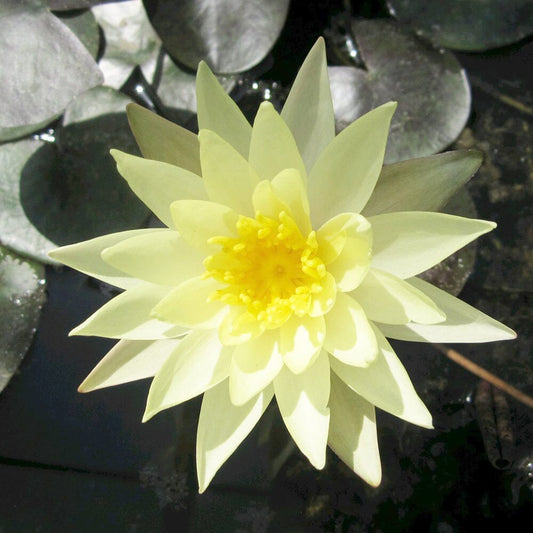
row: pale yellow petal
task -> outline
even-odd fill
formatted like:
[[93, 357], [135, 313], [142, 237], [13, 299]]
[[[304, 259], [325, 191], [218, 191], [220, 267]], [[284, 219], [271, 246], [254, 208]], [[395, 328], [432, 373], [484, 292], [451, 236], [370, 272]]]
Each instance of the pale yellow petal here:
[[398, 326], [379, 324], [380, 329], [386, 336], [401, 340], [424, 342], [477, 343], [515, 339], [516, 333], [511, 329], [457, 298], [418, 278], [412, 278], [407, 280], [409, 284], [426, 294], [430, 298], [446, 313], [446, 321], [442, 323], [433, 325], [426, 325], [410, 323], [403, 326]]
[[217, 300], [211, 300], [210, 298], [216, 290], [220, 288], [220, 284], [211, 278], [204, 279], [200, 276], [186, 281], [172, 290], [153, 307], [152, 316], [161, 320], [189, 328], [211, 329], [217, 327], [227, 311], [227, 305]]
[[371, 111], [357, 120], [341, 132], [324, 150], [310, 172], [308, 178], [308, 188], [312, 219], [314, 227], [319, 226], [337, 214], [345, 212], [360, 212], [370, 197], [381, 170], [391, 118], [396, 107], [396, 103], [389, 102]]
[[249, 154], [249, 161], [259, 175], [261, 179], [271, 180], [284, 169], [297, 169], [305, 183], [306, 179], [306, 171], [299, 151], [291, 131], [270, 102], [263, 102], [259, 108], [254, 121]]
[[325, 315], [326, 335], [324, 342], [324, 348], [335, 357], [344, 363], [351, 365], [366, 367], [377, 357], [378, 351], [377, 341], [372, 328], [361, 306], [351, 297], [343, 293], [338, 293], [334, 307]]
[[282, 117], [291, 130], [303, 159], [306, 168], [309, 173], [320, 154], [335, 136], [335, 123], [327, 67], [325, 44], [323, 38], [319, 38], [308, 54], [296, 77], [281, 113]]
[[198, 481], [200, 493], [204, 492], [218, 470], [251, 431], [271, 401], [273, 394], [273, 387], [268, 387], [247, 403], [241, 406], [234, 406], [230, 399], [228, 382], [224, 381], [206, 392], [203, 399], [198, 426], [196, 456]]
[[306, 315], [302, 317], [294, 316], [280, 327], [280, 334], [279, 349], [285, 364], [293, 373], [299, 374], [305, 371], [314, 361], [319, 355], [323, 345], [326, 331], [324, 318], [322, 316], [312, 317]]
[[301, 374], [295, 374], [287, 368], [283, 368], [274, 381], [274, 388], [278, 405], [287, 429], [302, 452], [315, 468], [322, 469], [325, 464], [330, 413], [328, 407], [330, 388], [330, 371], [328, 359], [326, 352], [321, 352], [316, 361]]
[[175, 201], [171, 206], [172, 216], [176, 227], [181, 236], [192, 246], [208, 252], [213, 250], [213, 246], [208, 244], [208, 240], [215, 236], [238, 236], [236, 226], [239, 216], [235, 211], [224, 205], [208, 201], [190, 200]]
[[320, 291], [317, 293], [312, 295], [312, 303], [309, 313], [311, 317], [317, 317], [322, 316], [328, 312], [334, 305], [337, 292], [337, 286], [335, 278], [328, 271], [326, 274], [320, 281]]
[[411, 159], [388, 165], [384, 165], [372, 195], [362, 212], [366, 217], [389, 212], [408, 211], [439, 211], [460, 187], [465, 184], [478, 169], [483, 159], [481, 152], [474, 150], [459, 150], [415, 159]]
[[229, 376], [229, 388], [231, 401], [235, 405], [243, 405], [268, 386], [277, 375], [283, 366], [283, 360], [279, 351], [279, 331], [270, 329], [257, 338], [237, 346], [234, 351]]
[[405, 324], [412, 321], [423, 324], [435, 324], [446, 320], [446, 314], [424, 293], [418, 290], [408, 283], [386, 272], [375, 269], [371, 269], [358, 288], [349, 293], [363, 308], [369, 319], [387, 324]]
[[120, 288], [125, 289], [129, 289], [142, 283], [141, 281], [126, 274], [112, 267], [101, 258], [101, 252], [105, 249], [133, 237], [141, 236], [155, 233], [160, 230], [154, 229], [139, 229], [109, 234], [81, 242], [66, 246], [50, 251], [48, 255], [53, 259], [90, 276]]
[[331, 372], [331, 389], [329, 406], [331, 411], [328, 444], [341, 460], [364, 480], [372, 486], [377, 487], [381, 481], [382, 471], [377, 436], [375, 409], [373, 405], [347, 387], [335, 374]]
[[340, 291], [347, 292], [356, 288], [364, 278], [370, 266], [372, 245], [372, 230], [370, 224], [363, 216], [353, 213], [342, 213], [327, 221], [317, 232], [317, 239], [319, 246], [319, 256], [324, 260], [328, 270], [336, 280], [337, 287]]
[[115, 297], [99, 309], [81, 324], [72, 330], [69, 335], [99, 336], [103, 337], [136, 340], [153, 340], [177, 337], [186, 333], [188, 329], [163, 321], [154, 318], [151, 314], [152, 310], [169, 292], [172, 288], [145, 283], [126, 291]]
[[248, 312], [245, 307], [232, 305], [229, 309], [229, 311], [224, 317], [220, 324], [219, 331], [219, 337], [222, 343], [228, 345], [237, 345], [248, 342], [262, 334], [265, 330], [264, 324], [258, 321], [255, 316]]
[[190, 131], [165, 119], [143, 107], [134, 103], [130, 103], [126, 107], [129, 124], [144, 158], [165, 162], [185, 169], [200, 176], [199, 146], [197, 136]]
[[90, 373], [78, 388], [78, 392], [88, 392], [98, 389], [130, 382], [154, 376], [181, 341], [181, 338], [173, 339], [152, 341], [148, 340], [135, 341], [127, 340], [120, 340], [105, 356]]
[[190, 246], [174, 230], [162, 229], [145, 235], [135, 236], [103, 250], [102, 257], [108, 264], [134, 277], [157, 284], [169, 286], [176, 286], [188, 279], [202, 274], [205, 270], [203, 263], [205, 254]]
[[111, 153], [117, 163], [117, 169], [133, 191], [166, 226], [173, 227], [173, 222], [170, 209], [171, 203], [176, 200], [187, 199], [207, 200], [207, 196], [201, 178], [189, 171], [170, 164], [135, 156], [113, 149]]
[[377, 407], [411, 423], [428, 428], [432, 428], [432, 419], [431, 415], [417, 394], [405, 369], [392, 348], [383, 335], [375, 328], [375, 332], [380, 351], [375, 361], [365, 368], [347, 365], [339, 361], [335, 357], [330, 357], [331, 368], [341, 380], [345, 382], [352, 390]]
[[252, 195], [255, 187], [259, 181], [259, 177], [253, 168], [241, 154], [217, 134], [209, 130], [201, 130], [199, 134], [200, 146], [200, 154], [203, 178], [206, 191], [210, 200], [230, 207], [240, 214], [247, 216], [253, 216]]
[[441, 213], [409, 212], [400, 212], [374, 216], [369, 218], [373, 230], [374, 240], [372, 266], [389, 272], [403, 279], [414, 276], [430, 268], [478, 237], [490, 231], [496, 227], [495, 223], [488, 221], [467, 218]]
[[149, 392], [143, 422], [148, 420], [159, 412], [195, 397], [224, 380], [228, 377], [232, 353], [232, 349], [222, 346], [214, 329], [207, 331], [193, 331], [185, 337], [163, 364], [153, 379]]
[[229, 143], [244, 157], [248, 157], [252, 128], [237, 105], [224, 90], [207, 65], [202, 60], [198, 68], [196, 85], [198, 122], [199, 130], [206, 129], [212, 130]]

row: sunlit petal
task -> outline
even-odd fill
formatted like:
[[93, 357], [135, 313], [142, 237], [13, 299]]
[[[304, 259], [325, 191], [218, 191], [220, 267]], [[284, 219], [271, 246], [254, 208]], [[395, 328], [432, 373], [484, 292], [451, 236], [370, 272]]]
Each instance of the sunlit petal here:
[[168, 357], [155, 376], [149, 391], [146, 408], [143, 421], [146, 421], [162, 410], [184, 402], [204, 392], [227, 378], [229, 371], [232, 353], [232, 349], [223, 346], [219, 341], [215, 329], [206, 331], [194, 331], [187, 335]]
[[115, 297], [99, 309], [82, 323], [71, 331], [69, 335], [97, 336], [137, 340], [153, 340], [177, 337], [188, 331], [188, 329], [163, 321], [154, 318], [151, 314], [153, 308], [163, 299], [167, 296], [171, 288], [145, 283], [126, 291]]
[[374, 332], [361, 306], [352, 297], [339, 292], [334, 306], [329, 313], [325, 315], [326, 335], [324, 342], [324, 348], [335, 357], [344, 363], [351, 365], [366, 367], [378, 356], [378, 346]]
[[207, 196], [202, 182], [197, 175], [187, 170], [163, 162], [146, 159], [128, 154], [117, 150], [111, 150], [111, 154], [117, 163], [117, 169], [135, 193], [167, 227], [174, 227], [170, 209], [171, 203], [176, 200], [187, 199], [193, 199], [206, 200]]
[[490, 231], [496, 227], [495, 223], [488, 221], [472, 219], [442, 213], [402, 212], [374, 216], [369, 218], [373, 230], [374, 240], [372, 267], [387, 271], [403, 279], [414, 276], [430, 268], [478, 237]]
[[344, 384], [333, 372], [331, 376], [330, 413], [331, 411], [328, 444], [344, 463], [370, 485], [375, 487], [380, 484], [382, 474], [377, 434], [375, 411], [374, 406]]
[[232, 404], [229, 393], [228, 381], [224, 381], [206, 392], [203, 399], [198, 425], [196, 454], [199, 489], [200, 493], [204, 492], [218, 470], [254, 427], [272, 399], [273, 389], [270, 385], [254, 398], [242, 406], [236, 406]]
[[388, 337], [401, 340], [424, 342], [477, 343], [515, 339], [516, 333], [511, 329], [457, 298], [418, 278], [410, 278], [408, 283], [425, 294], [435, 302], [446, 315], [446, 321], [432, 326], [412, 323], [401, 326], [378, 324], [381, 331]]
[[274, 388], [278, 405], [287, 429], [304, 455], [308, 458], [315, 468], [323, 468], [325, 463], [330, 413], [327, 406], [330, 394], [330, 374], [328, 358], [326, 353], [322, 352], [313, 364], [300, 374], [295, 374], [285, 367], [274, 380]]
[[375, 361], [365, 368], [347, 365], [339, 361], [335, 357], [330, 357], [331, 368], [341, 380], [345, 382], [351, 389], [376, 406], [392, 414], [409, 422], [428, 428], [432, 428], [432, 419], [431, 415], [417, 394], [405, 369], [392, 348], [383, 335], [375, 328], [376, 336], [380, 351]]
[[375, 269], [371, 269], [359, 287], [349, 294], [362, 306], [369, 319], [387, 324], [405, 324], [412, 321], [423, 324], [434, 324], [445, 321], [446, 314], [424, 293], [418, 290], [408, 283], [388, 273]]

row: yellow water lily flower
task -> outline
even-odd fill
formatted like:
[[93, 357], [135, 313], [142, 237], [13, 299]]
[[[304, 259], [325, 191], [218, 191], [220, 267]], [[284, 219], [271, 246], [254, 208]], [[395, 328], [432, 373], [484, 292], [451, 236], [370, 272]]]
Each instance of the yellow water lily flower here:
[[416, 276], [494, 227], [495, 223], [434, 212], [473, 174], [480, 162], [477, 152], [456, 152], [382, 167], [387, 137], [396, 103], [387, 103], [371, 111], [336, 136], [323, 39], [308, 54], [280, 115], [268, 101], [260, 105], [252, 127], [204, 63], [199, 66], [197, 81], [199, 135], [195, 135], [133, 104], [127, 113], [145, 159], [112, 150], [122, 177], [167, 227], [120, 232], [51, 251], [52, 258], [124, 290], [71, 332], [120, 339], [79, 387], [83, 392], [153, 376], [144, 419], [203, 393], [197, 440], [197, 467], [200, 492], [205, 490], [215, 473], [254, 427], [274, 395], [285, 424], [298, 447], [316, 468], [324, 468], [327, 446], [370, 485], [380, 484], [381, 470], [376, 429], [375, 406], [417, 425], [432, 428], [432, 418], [386, 338], [428, 342], [481, 342], [514, 338], [514, 331]]

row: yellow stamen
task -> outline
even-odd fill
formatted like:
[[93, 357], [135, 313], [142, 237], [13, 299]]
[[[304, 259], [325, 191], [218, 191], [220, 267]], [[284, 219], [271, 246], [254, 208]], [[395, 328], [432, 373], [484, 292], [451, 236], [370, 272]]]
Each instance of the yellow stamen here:
[[303, 316], [310, 311], [313, 296], [321, 291], [326, 272], [324, 264], [317, 254], [318, 244], [314, 230], [304, 238], [292, 217], [282, 210], [276, 219], [257, 213], [255, 218], [241, 216], [236, 225], [239, 237], [216, 236], [209, 240], [210, 243], [219, 245], [222, 250], [203, 261], [206, 269], [205, 277], [212, 277], [227, 286], [216, 291], [210, 296], [210, 300], [219, 300], [231, 305], [245, 306], [248, 312], [267, 329], [279, 327], [293, 315]]

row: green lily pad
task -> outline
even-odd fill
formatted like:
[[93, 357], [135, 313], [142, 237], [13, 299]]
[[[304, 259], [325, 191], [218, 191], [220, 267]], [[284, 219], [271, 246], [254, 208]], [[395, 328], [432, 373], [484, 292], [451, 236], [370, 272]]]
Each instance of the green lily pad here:
[[38, 0], [6, 0], [0, 4], [0, 47], [3, 51], [0, 67], [0, 87], [2, 95], [0, 102], [0, 141], [12, 139], [36, 130], [50, 122], [60, 114], [74, 97], [84, 91], [101, 83], [102, 77], [100, 70], [87, 50], [73, 33]]
[[360, 116], [381, 104], [391, 100], [398, 101], [398, 107], [392, 121], [385, 159], [387, 163], [434, 154], [444, 149], [455, 140], [464, 128], [470, 112], [470, 90], [464, 71], [452, 53], [435, 49], [425, 43], [393, 21], [377, 19], [353, 21], [353, 30], [366, 70], [353, 67], [329, 67], [329, 71], [337, 130], [341, 130]]
[[144, 0], [149, 19], [160, 37], [167, 52], [180, 63], [195, 70], [200, 60], [205, 60], [215, 73], [236, 73], [245, 71], [258, 64], [268, 53], [276, 41], [285, 22], [288, 10], [289, 0], [219, 0], [215, 3], [211, 0], [182, 0], [178, 2], [163, 2], [156, 0]]
[[0, 323], [0, 392], [3, 390], [15, 372], [26, 353], [32, 341], [38, 322], [42, 306], [45, 300], [45, 289], [44, 268], [39, 264], [21, 257], [0, 246], [0, 315], [2, 319]]
[[132, 0], [128, 2], [104, 4], [93, 7], [92, 11], [105, 36], [105, 51], [98, 64], [104, 75], [105, 84], [118, 90], [129, 77], [134, 67], [138, 65], [147, 79], [151, 79], [155, 71], [157, 59], [161, 45], [161, 41], [150, 24], [141, 0]]
[[57, 13], [58, 18], [73, 32], [87, 49], [93, 58], [97, 58], [100, 42], [100, 32], [93, 13], [89, 10], [84, 11], [62, 12]]
[[[17, 252], [43, 262], [53, 262], [45, 255], [51, 248], [109, 233], [141, 226], [150, 212], [137, 198], [117, 172], [115, 164], [109, 153], [110, 148], [117, 148], [132, 153], [137, 153], [136, 144], [130, 132], [125, 112], [116, 113], [112, 110], [118, 105], [122, 110], [125, 97], [108, 88], [104, 90], [90, 91], [77, 99], [66, 113], [67, 124], [56, 131], [56, 143], [28, 139], [0, 146], [0, 167], [4, 169], [0, 179], [0, 242]], [[107, 108], [102, 102], [102, 95], [111, 91], [114, 95], [107, 94]], [[97, 114], [106, 110], [106, 114]]]
[[422, 37], [438, 45], [457, 50], [472, 51], [482, 51], [511, 44], [525, 38], [533, 33], [533, 3], [529, 0], [449, 0], [445, 2], [438, 0], [388, 0], [389, 11], [401, 22], [410, 26]]

